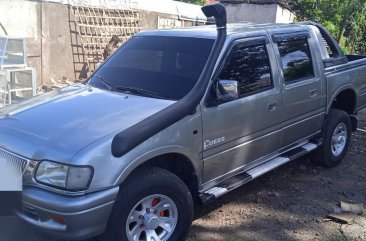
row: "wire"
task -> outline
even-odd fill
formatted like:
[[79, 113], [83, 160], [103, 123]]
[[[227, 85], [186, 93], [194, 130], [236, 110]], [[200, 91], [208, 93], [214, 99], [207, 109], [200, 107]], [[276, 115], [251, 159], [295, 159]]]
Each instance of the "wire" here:
[[0, 21], [0, 25], [6, 36], [7, 34], [8, 36], [8, 34], [5, 28], [1, 22]]

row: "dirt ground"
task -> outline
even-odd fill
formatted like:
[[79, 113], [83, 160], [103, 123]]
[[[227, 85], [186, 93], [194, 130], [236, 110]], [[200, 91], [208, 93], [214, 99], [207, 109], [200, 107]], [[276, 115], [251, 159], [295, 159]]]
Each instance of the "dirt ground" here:
[[[334, 211], [341, 201], [366, 204], [366, 131], [356, 131], [352, 137], [352, 142], [346, 158], [339, 166], [329, 169], [319, 167], [313, 164], [305, 157], [283, 166], [256, 180], [232, 192], [206, 208], [203, 216], [194, 222], [188, 241], [198, 240], [203, 241], [266, 240], [299, 240], [303, 241], [314, 240], [330, 241], [343, 240], [366, 240], [366, 218], [359, 217], [354, 225], [343, 225], [326, 219], [326, 215]], [[366, 129], [366, 112], [362, 112], [360, 118], [359, 129]]]
[[[343, 225], [326, 219], [326, 215], [331, 212], [343, 201], [354, 203], [366, 203], [366, 132], [359, 130], [353, 134], [353, 139], [348, 154], [340, 166], [330, 169], [321, 168], [313, 164], [306, 158], [302, 158], [277, 169], [262, 177], [232, 192], [206, 207], [198, 219], [194, 221], [188, 241], [213, 241], [256, 240], [260, 241], [267, 240], [297, 240], [301, 241], [316, 240], [328, 241], [347, 240], [366, 240], [366, 215], [358, 217], [353, 225]], [[0, 217], [0, 241], [59, 241], [34, 230], [21, 222], [16, 217]], [[360, 114], [361, 118], [359, 128], [366, 130], [366, 111]]]

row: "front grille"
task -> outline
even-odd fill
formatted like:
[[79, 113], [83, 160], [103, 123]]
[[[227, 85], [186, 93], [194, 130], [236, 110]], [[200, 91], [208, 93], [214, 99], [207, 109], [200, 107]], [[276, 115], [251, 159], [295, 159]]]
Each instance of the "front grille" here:
[[0, 162], [4, 163], [4, 162], [9, 166], [13, 167], [13, 168], [21, 173], [24, 173], [28, 165], [28, 160], [25, 159], [21, 157], [11, 153], [2, 149], [0, 149]]

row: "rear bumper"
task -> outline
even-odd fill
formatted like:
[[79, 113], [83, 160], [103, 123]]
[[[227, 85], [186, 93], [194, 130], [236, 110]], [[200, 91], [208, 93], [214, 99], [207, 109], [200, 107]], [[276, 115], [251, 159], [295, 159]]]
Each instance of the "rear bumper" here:
[[100, 234], [104, 232], [116, 198], [119, 190], [118, 187], [81, 196], [66, 196], [49, 192], [38, 188], [26, 187], [23, 191], [23, 197], [22, 208], [17, 213], [19, 217], [28, 223], [48, 233], [53, 236], [64, 239], [75, 240], [86, 239]]

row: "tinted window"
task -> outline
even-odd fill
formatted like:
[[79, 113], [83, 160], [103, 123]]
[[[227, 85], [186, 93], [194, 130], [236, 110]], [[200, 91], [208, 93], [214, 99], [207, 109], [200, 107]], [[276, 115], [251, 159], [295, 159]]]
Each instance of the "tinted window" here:
[[271, 73], [270, 65], [265, 45], [251, 46], [247, 46], [238, 44], [240, 45], [235, 46], [231, 53], [229, 59], [219, 77], [221, 79], [235, 80], [239, 82], [239, 92], [240, 96], [246, 95], [246, 94], [258, 91], [272, 86]]
[[[134, 37], [119, 49], [92, 77], [88, 83], [97, 87], [107, 89], [106, 83], [111, 87], [117, 91], [116, 87], [123, 87], [138, 89], [153, 93], [158, 97], [169, 99], [177, 100], [183, 97], [190, 91], [197, 81], [203, 69], [213, 45], [214, 40], [206, 39], [182, 37], [154, 36], [145, 36], [141, 37]], [[120, 88], [120, 92], [124, 89]]]
[[294, 40], [286, 41], [279, 42], [278, 45], [281, 58], [285, 81], [288, 82], [304, 78], [309, 78], [314, 76], [314, 74], [311, 56], [308, 44], [306, 37], [301, 37], [303, 38], [298, 38]]

